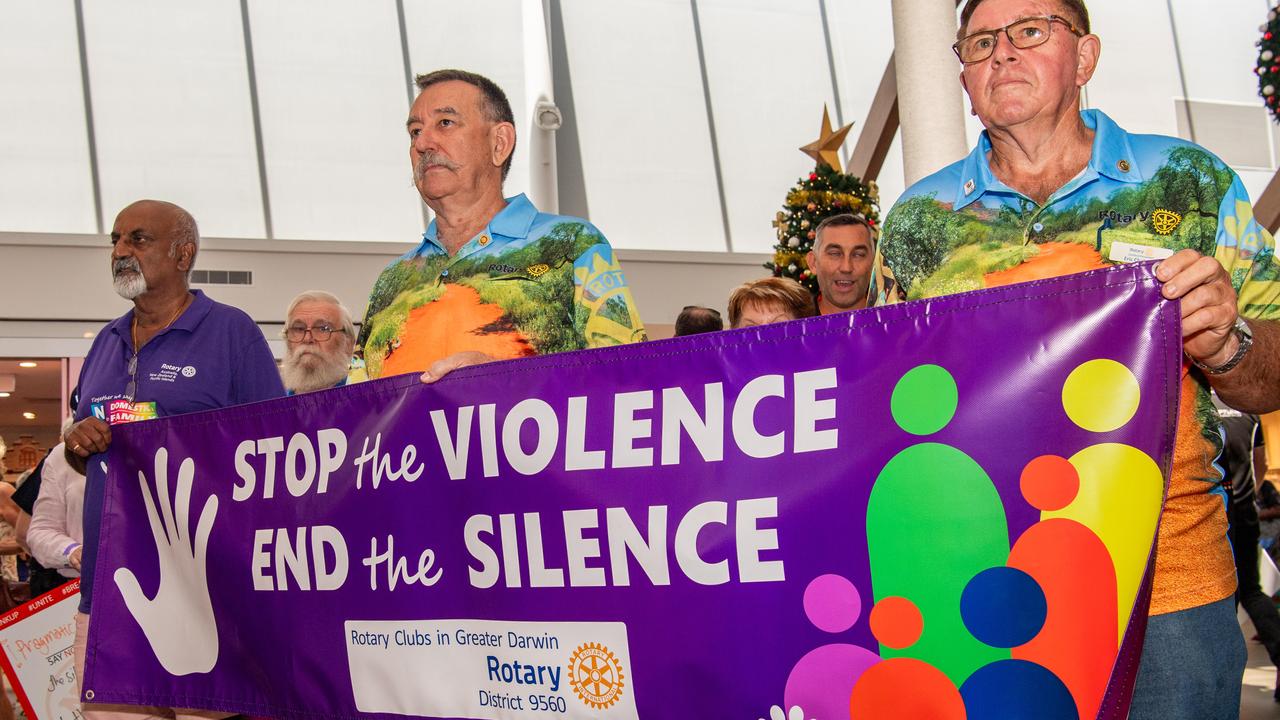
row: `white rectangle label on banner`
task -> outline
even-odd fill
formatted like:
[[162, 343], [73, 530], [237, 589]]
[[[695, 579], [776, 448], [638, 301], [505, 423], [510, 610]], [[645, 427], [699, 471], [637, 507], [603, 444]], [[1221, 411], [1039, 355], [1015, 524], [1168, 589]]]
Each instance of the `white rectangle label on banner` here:
[[422, 716], [473, 718], [487, 720], [515, 718], [597, 718], [637, 720], [626, 626], [616, 622], [518, 622], [459, 619], [412, 621], [346, 621], [345, 638], [355, 700], [360, 711]]

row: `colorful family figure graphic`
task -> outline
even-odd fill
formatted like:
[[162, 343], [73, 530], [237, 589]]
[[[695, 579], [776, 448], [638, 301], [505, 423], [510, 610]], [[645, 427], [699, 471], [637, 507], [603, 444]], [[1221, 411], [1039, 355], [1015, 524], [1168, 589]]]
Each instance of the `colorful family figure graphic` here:
[[[1048, 453], [1025, 463], [1020, 478], [1021, 499], [1040, 512], [1040, 519], [1010, 545], [1005, 506], [986, 471], [960, 448], [923, 439], [947, 427], [959, 408], [960, 393], [952, 374], [938, 365], [919, 365], [898, 381], [889, 402], [897, 427], [923, 440], [902, 450], [885, 465], [871, 491], [867, 513], [867, 543], [875, 602], [867, 616], [879, 653], [846, 642], [824, 645], [804, 655], [791, 670], [784, 694], [786, 707], [799, 706], [810, 720], [857, 720], [904, 717], [952, 720], [1096, 718], [1148, 564], [1163, 495], [1163, 476], [1156, 462], [1133, 446], [1105, 442], [1089, 445], [1068, 458]], [[1141, 395], [1136, 377], [1121, 363], [1099, 358], [1077, 366], [1062, 384], [1063, 410], [1076, 427], [1103, 435], [1124, 427], [1137, 413]], [[852, 582], [838, 575], [821, 575], [808, 585], [803, 600], [806, 617], [816, 628], [835, 635], [851, 629], [862, 616], [863, 598]]]

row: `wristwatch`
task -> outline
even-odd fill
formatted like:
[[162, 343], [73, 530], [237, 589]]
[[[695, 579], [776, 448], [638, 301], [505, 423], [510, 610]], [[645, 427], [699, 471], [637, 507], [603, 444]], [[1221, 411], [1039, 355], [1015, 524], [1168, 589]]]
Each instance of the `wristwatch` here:
[[1243, 318], [1237, 317], [1232, 330], [1235, 334], [1239, 343], [1236, 352], [1223, 364], [1215, 367], [1211, 367], [1193, 359], [1193, 363], [1207, 374], [1214, 375], [1223, 374], [1233, 369], [1241, 362], [1252, 345], [1253, 339], [1253, 331]]

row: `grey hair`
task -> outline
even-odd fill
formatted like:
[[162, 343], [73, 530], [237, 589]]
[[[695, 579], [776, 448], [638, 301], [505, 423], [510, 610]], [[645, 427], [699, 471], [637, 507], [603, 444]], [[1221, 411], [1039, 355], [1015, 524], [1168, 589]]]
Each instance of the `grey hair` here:
[[190, 283], [191, 273], [195, 266], [195, 259], [198, 254], [200, 243], [200, 238], [197, 222], [189, 212], [180, 206], [166, 201], [152, 201], [168, 206], [173, 212], [173, 224], [171, 230], [171, 242], [168, 254], [169, 258], [176, 258], [181, 245], [189, 243], [193, 245], [195, 249], [192, 256], [191, 264], [185, 276]]
[[341, 325], [348, 338], [353, 344], [356, 338], [354, 325], [351, 314], [336, 295], [322, 290], [308, 290], [297, 295], [291, 302], [287, 309], [285, 321], [287, 325], [289, 318], [300, 304], [304, 302], [320, 302], [333, 305], [337, 308]]

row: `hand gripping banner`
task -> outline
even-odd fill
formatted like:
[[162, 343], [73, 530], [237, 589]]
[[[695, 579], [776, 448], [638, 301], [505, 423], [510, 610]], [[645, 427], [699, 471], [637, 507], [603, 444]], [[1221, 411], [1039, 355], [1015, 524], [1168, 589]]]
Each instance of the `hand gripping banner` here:
[[766, 327], [484, 365], [458, 371], [431, 387], [405, 376], [259, 404], [130, 424], [114, 430], [84, 688], [94, 701], [216, 709], [282, 718], [805, 718], [1125, 718], [1145, 626], [1150, 563], [1173, 444], [1181, 365], [1179, 307], [1162, 299], [1149, 265], [1135, 265], [932, 300]]

